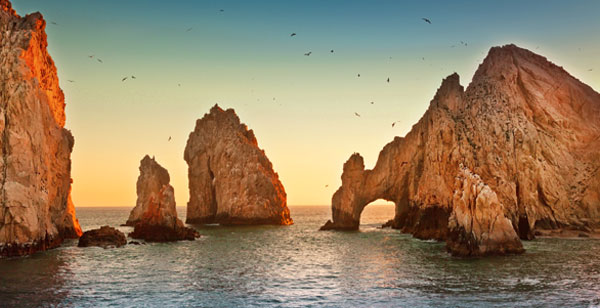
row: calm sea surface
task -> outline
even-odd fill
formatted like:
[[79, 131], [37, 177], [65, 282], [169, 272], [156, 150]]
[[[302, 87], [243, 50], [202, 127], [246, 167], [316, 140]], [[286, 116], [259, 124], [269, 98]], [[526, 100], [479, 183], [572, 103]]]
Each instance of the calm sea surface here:
[[[520, 256], [467, 259], [452, 258], [445, 252], [444, 244], [418, 240], [394, 230], [376, 228], [393, 216], [393, 207], [371, 205], [364, 211], [360, 232], [318, 232], [318, 228], [330, 217], [330, 207], [290, 207], [296, 225], [285, 227], [271, 226], [243, 227], [197, 226], [203, 237], [195, 242], [160, 243], [112, 249], [92, 248], [76, 248], [76, 241], [68, 241], [60, 248], [23, 258], [0, 260], [0, 307], [68, 306], [72, 307], [307, 307], [600, 307], [600, 240], [586, 239], [542, 239], [523, 243], [528, 252]], [[106, 224], [117, 226], [126, 221], [130, 208], [77, 208], [77, 215], [84, 231]], [[185, 216], [185, 208], [179, 207], [180, 218]], [[121, 231], [130, 232], [132, 228], [118, 227]]]

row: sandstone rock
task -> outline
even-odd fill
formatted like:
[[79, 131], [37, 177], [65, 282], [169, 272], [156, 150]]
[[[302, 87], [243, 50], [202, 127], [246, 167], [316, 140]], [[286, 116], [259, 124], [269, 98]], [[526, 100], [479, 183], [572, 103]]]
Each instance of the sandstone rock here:
[[[139, 167], [140, 175], [137, 180], [136, 187], [137, 196], [136, 205], [130, 214], [125, 226], [135, 226], [136, 223], [140, 221], [143, 215], [147, 210], [149, 205], [158, 198], [158, 194], [163, 190], [163, 187], [169, 188], [170, 184], [170, 177], [168, 171], [157, 163], [154, 159], [146, 155], [142, 160]], [[174, 199], [170, 199], [171, 196], [164, 195], [163, 198], [167, 196], [167, 199], [162, 202], [175, 204]]]
[[137, 198], [136, 207], [132, 210], [128, 223], [132, 222], [135, 223], [134, 231], [129, 234], [132, 238], [141, 239], [158, 242], [185, 240], [193, 240], [199, 236], [195, 230], [184, 226], [182, 221], [177, 217], [176, 206], [174, 196], [174, 188], [169, 184], [170, 180], [168, 171], [161, 166], [152, 158], [145, 156], [142, 160], [140, 166], [140, 175], [137, 181]]
[[[459, 254], [489, 254], [520, 251], [498, 209], [511, 221], [513, 229], [521, 239], [532, 239], [536, 229], [597, 227], [600, 221], [600, 95], [543, 57], [513, 45], [492, 48], [465, 91], [460, 84], [458, 75], [454, 74], [445, 79], [424, 115], [404, 138], [397, 137], [383, 148], [373, 170], [365, 170], [362, 157], [355, 153], [344, 166], [342, 185], [332, 198], [333, 221], [323, 226], [330, 229], [357, 229], [363, 207], [379, 198], [396, 203], [396, 215], [389, 225], [420, 238], [448, 240], [448, 248]], [[465, 177], [461, 164], [480, 180], [470, 182], [475, 186], [485, 185], [479, 191], [470, 184], [456, 185], [456, 176]], [[474, 229], [465, 228], [476, 234], [456, 237], [457, 231], [469, 220], [482, 225]], [[494, 216], [502, 222], [491, 229]], [[463, 241], [476, 240], [474, 246]], [[471, 205], [465, 208], [464, 201]]]
[[65, 129], [64, 96], [60, 87], [54, 63], [46, 49], [45, 22], [40, 12], [21, 17], [16, 14], [8, 0], [0, 0], [0, 75], [2, 79], [0, 85], [0, 256], [24, 255], [58, 246], [64, 238], [75, 238], [81, 236], [81, 229], [75, 215], [75, 210], [70, 198], [71, 182], [70, 172], [71, 166], [70, 156], [74, 141], [70, 132]]
[[461, 171], [456, 179], [452, 206], [453, 210], [448, 223], [448, 236], [446, 240], [446, 245], [449, 252], [456, 256], [478, 256], [494, 254], [522, 253], [524, 249], [513, 227], [512, 222], [504, 215], [505, 211], [495, 192], [477, 176], [461, 165]]
[[119, 247], [123, 246], [128, 243], [124, 233], [112, 227], [108, 226], [103, 226], [100, 228], [87, 231], [79, 238], [78, 247], [85, 247], [96, 246], [104, 248], [113, 247]]
[[293, 223], [286, 202], [285, 190], [266, 155], [259, 147], [253, 131], [248, 129], [246, 125], [242, 124], [233, 109], [223, 110], [216, 105], [203, 118], [198, 120], [194, 131], [190, 134], [186, 147], [184, 157], [189, 167], [188, 175], [189, 179], [190, 198], [187, 209], [187, 223], [248, 224], [265, 224], [288, 225]]

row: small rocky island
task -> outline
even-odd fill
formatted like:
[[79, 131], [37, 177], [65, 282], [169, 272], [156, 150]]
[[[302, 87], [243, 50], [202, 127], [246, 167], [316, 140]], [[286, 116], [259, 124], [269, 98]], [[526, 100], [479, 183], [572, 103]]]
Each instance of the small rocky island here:
[[0, 175], [0, 256], [20, 256], [56, 247], [66, 238], [78, 238], [82, 233], [75, 215], [75, 209], [71, 199], [71, 153], [74, 143], [74, 139], [70, 131], [65, 128], [65, 100], [63, 92], [60, 87], [55, 65], [47, 50], [47, 43], [45, 30], [46, 22], [40, 13], [34, 13], [21, 18], [13, 9], [9, 0], [0, 0], [0, 75], [2, 79], [0, 83]]
[[200, 235], [194, 229], [184, 226], [183, 222], [177, 217], [176, 206], [174, 195], [174, 190], [170, 183], [170, 177], [168, 171], [157, 163], [154, 159], [146, 155], [141, 161], [139, 169], [140, 173], [137, 182], [137, 200], [135, 208], [131, 212], [127, 224], [134, 226], [134, 231], [128, 235], [133, 238], [146, 240], [152, 242], [163, 242], [183, 240], [193, 240]]
[[123, 246], [127, 244], [127, 240], [124, 233], [112, 227], [108, 226], [103, 226], [100, 228], [87, 231], [79, 238], [78, 247], [88, 247], [95, 246], [104, 248], [115, 247], [119, 247]]
[[248, 130], [247, 126], [241, 123], [233, 109], [223, 110], [217, 104], [201, 119], [197, 120], [195, 129], [189, 136], [185, 150], [184, 157], [189, 167], [188, 171], [190, 198], [187, 208], [187, 223], [207, 224], [216, 223], [226, 225], [263, 224], [288, 225], [293, 224], [286, 201], [286, 192], [264, 151], [259, 148], [257, 140], [252, 130]]
[[447, 249], [455, 256], [478, 256], [496, 254], [519, 253], [524, 252], [520, 239], [533, 239], [535, 234], [548, 234], [547, 230], [567, 229], [590, 233], [600, 225], [600, 94], [543, 57], [513, 45], [492, 48], [484, 61], [479, 67], [466, 91], [460, 84], [458, 74], [449, 75], [442, 83], [425, 114], [405, 137], [397, 137], [383, 148], [373, 170], [365, 170], [363, 158], [355, 153], [343, 166], [342, 185], [332, 197], [333, 220], [326, 223], [321, 229], [357, 230], [364, 207], [380, 198], [396, 204], [396, 215], [387, 225], [420, 238], [446, 241]]

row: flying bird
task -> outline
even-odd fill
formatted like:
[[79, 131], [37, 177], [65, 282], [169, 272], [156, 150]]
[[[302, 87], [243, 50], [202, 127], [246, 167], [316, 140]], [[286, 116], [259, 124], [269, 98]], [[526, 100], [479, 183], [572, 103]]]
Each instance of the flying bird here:
[[136, 79], [136, 77], [132, 75], [131, 77], [132, 79]]
[[103, 63], [103, 61], [102, 60], [98, 58], [97, 60], [99, 63]]
[[191, 27], [187, 29], [186, 32], [190, 32], [193, 28]]
[[220, 9], [220, 12], [224, 12], [224, 9]]
[[330, 185], [325, 185], [325, 187], [328, 187]]
[[359, 74], [358, 72], [357, 77], [360, 77], [360, 73]]
[[429, 24], [433, 24], [432, 23], [428, 18], [422, 18], [422, 20]]
[[291, 33], [290, 37], [291, 36], [292, 37], [298, 35], [295, 33]]
[[590, 72], [594, 70], [590, 68], [590, 69], [587, 70], [590, 71]]
[[67, 80], [68, 82], [72, 83], [76, 82], [73, 80]]
[[374, 105], [374, 101], [371, 101], [370, 104], [373, 105]]
[[172, 137], [170, 136], [169, 135], [168, 141], [171, 141]]
[[59, 25], [55, 22], [53, 21], [49, 22], [54, 25], [58, 26]]
[[122, 83], [123, 82], [129, 78], [127, 77], [125, 77], [122, 79]]
[[92, 55], [87, 56], [91, 59], [95, 56], [93, 55]]
[[331, 53], [335, 53], [334, 52], [333, 48], [332, 50], [330, 50]]
[[425, 61], [425, 57], [422, 57], [422, 60]]
[[360, 114], [359, 115], [356, 111], [354, 114], [356, 115], [354, 116], [361, 117]]
[[181, 87], [181, 84], [179, 82], [178, 87]]
[[304, 54], [306, 56], [310, 56], [312, 53], [310, 50], [309, 52]]
[[396, 123], [400, 123], [400, 121], [396, 121], [392, 123], [392, 127], [394, 127]]
[[388, 76], [387, 80], [388, 84], [390, 82], [390, 78]]

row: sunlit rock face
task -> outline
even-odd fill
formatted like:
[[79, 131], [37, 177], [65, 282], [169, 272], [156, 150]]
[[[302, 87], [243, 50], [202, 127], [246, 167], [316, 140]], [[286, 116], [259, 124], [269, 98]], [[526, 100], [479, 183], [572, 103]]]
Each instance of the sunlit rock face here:
[[71, 182], [70, 172], [71, 166], [70, 156], [74, 142], [71, 133], [65, 129], [64, 96], [60, 87], [54, 63], [46, 49], [45, 22], [40, 12], [21, 17], [16, 14], [8, 0], [0, 0], [0, 111], [0, 256], [26, 255], [41, 250], [52, 248], [60, 244], [64, 238], [75, 238], [81, 236], [81, 229], [75, 215], [75, 210], [70, 198]]
[[586, 230], [597, 227], [600, 221], [600, 95], [543, 57], [513, 45], [492, 48], [465, 91], [459, 82], [459, 77], [456, 73], [445, 79], [424, 115], [404, 138], [397, 137], [382, 150], [373, 170], [365, 170], [362, 157], [355, 153], [344, 165], [342, 184], [332, 198], [333, 221], [327, 223], [323, 229], [357, 229], [363, 207], [379, 198], [396, 202], [396, 216], [388, 225], [421, 238], [446, 240], [449, 251], [456, 255], [480, 255], [509, 253], [523, 251], [514, 238], [531, 239], [536, 229], [568, 228]]
[[187, 211], [187, 223], [252, 224], [265, 224], [288, 225], [293, 223], [286, 202], [285, 190], [264, 151], [259, 148], [254, 133], [241, 123], [233, 109], [223, 110], [216, 105], [201, 119], [197, 120], [195, 130], [189, 135], [184, 155], [189, 167], [188, 171], [190, 195]]
[[182, 221], [177, 217], [176, 206], [173, 187], [169, 184], [170, 178], [167, 170], [161, 166], [152, 158], [145, 156], [142, 160], [139, 168], [140, 172], [137, 182], [137, 199], [136, 206], [131, 213], [127, 224], [135, 226], [133, 232], [129, 234], [132, 238], [143, 239], [149, 241], [161, 242], [183, 240], [194, 240], [198, 235], [196, 231], [190, 228], [185, 227]]

